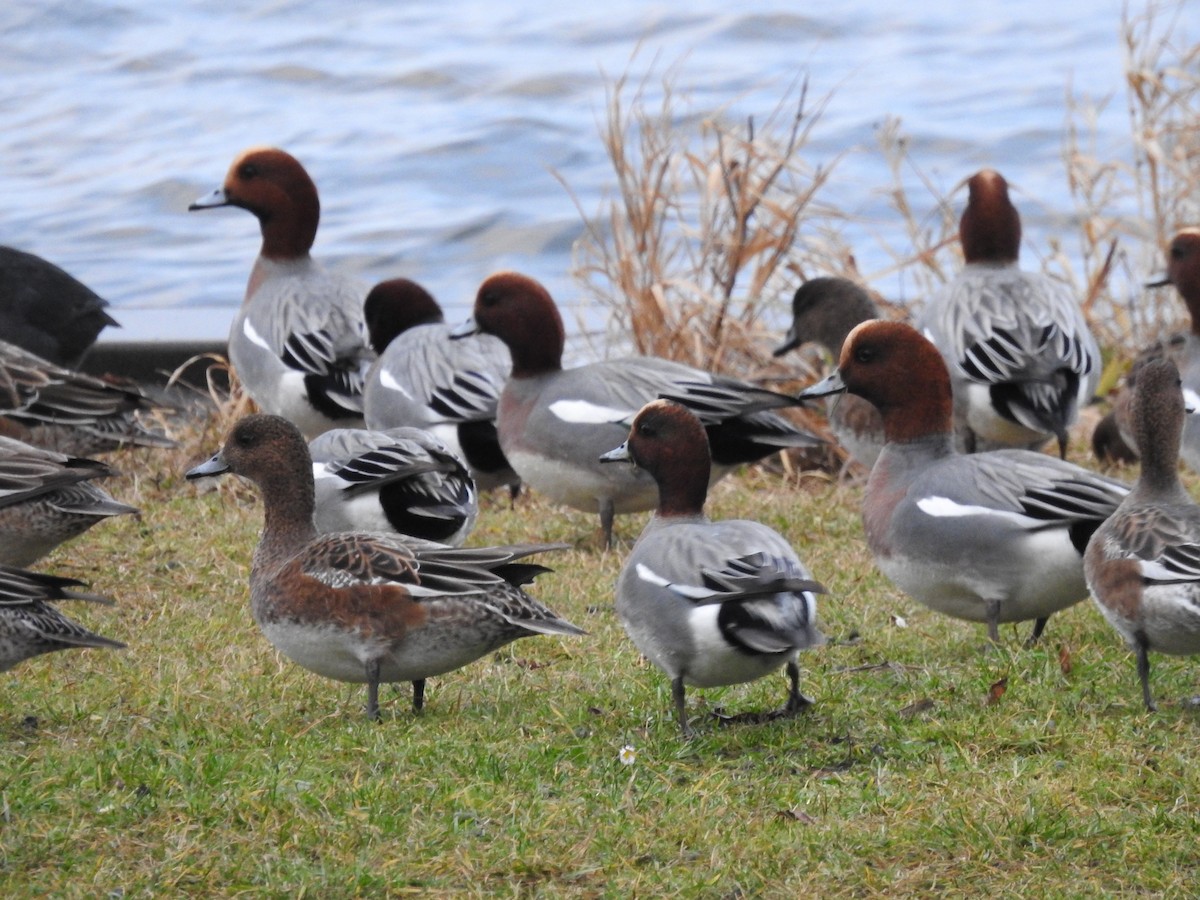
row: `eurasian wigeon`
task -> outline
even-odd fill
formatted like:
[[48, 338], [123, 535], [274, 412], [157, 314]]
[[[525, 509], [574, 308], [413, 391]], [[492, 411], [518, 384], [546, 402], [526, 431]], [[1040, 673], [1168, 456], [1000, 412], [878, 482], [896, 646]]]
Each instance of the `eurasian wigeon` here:
[[1129, 491], [1125, 484], [1040, 452], [1012, 449], [964, 455], [956, 450], [952, 424], [953, 399], [947, 366], [935, 346], [905, 323], [874, 320], [855, 327], [842, 349], [837, 372], [800, 394], [801, 398], [848, 390], [872, 402], [882, 413], [886, 443], [867, 481], [862, 514], [867, 542], [881, 571], [900, 588], [931, 609], [957, 618], [987, 623], [989, 637], [997, 642], [999, 623], [1036, 619], [1031, 642], [1039, 637], [1049, 615], [1087, 597], [1082, 558], [1089, 537]]
[[57, 365], [76, 369], [104, 327], [121, 327], [106, 310], [108, 302], [60, 267], [37, 255], [9, 247], [0, 246], [0, 333], [5, 339]]
[[463, 462], [430, 433], [421, 429], [403, 427], [379, 431], [363, 429], [332, 429], [309, 442], [315, 485], [316, 508], [315, 519], [319, 532], [358, 531], [392, 532], [455, 546], [461, 545], [473, 527], [479, 510], [475, 483]]
[[495, 423], [498, 400], [511, 368], [511, 358], [502, 341], [490, 335], [477, 335], [461, 340], [450, 340], [453, 328], [445, 323], [441, 307], [421, 285], [403, 278], [381, 282], [370, 290], [363, 307], [372, 346], [379, 356], [367, 375], [364, 393], [364, 409], [367, 426], [377, 430], [409, 425], [431, 431], [468, 465], [480, 490], [488, 491], [504, 484], [515, 490], [520, 482], [501, 450]]
[[1148, 710], [1156, 709], [1149, 686], [1149, 651], [1180, 655], [1200, 653], [1200, 509], [1180, 482], [1178, 472], [1179, 450], [1186, 412], [1179, 372], [1171, 360], [1159, 358], [1148, 362], [1139, 369], [1133, 393], [1133, 425], [1141, 459], [1141, 472], [1132, 490], [1114, 513], [1092, 536], [1085, 557], [1085, 573], [1091, 595], [1107, 620], [1135, 650], [1144, 703]]
[[584, 632], [527, 594], [521, 587], [546, 569], [522, 560], [548, 546], [457, 548], [397, 535], [355, 532], [319, 534], [314, 523], [315, 500], [311, 458], [305, 441], [294, 425], [280, 417], [255, 413], [236, 422], [217, 455], [186, 473], [189, 479], [232, 472], [256, 483], [263, 497], [264, 527], [253, 557], [250, 579], [251, 610], [264, 635], [281, 653], [305, 668], [333, 680], [368, 684], [367, 715], [379, 719], [378, 687], [381, 682], [412, 681], [414, 711], [422, 710], [426, 679], [461, 667], [518, 638], [539, 634], [576, 635]]
[[167, 410], [165, 406], [149, 397], [136, 385], [105, 380], [55, 365], [13, 344], [0, 341], [0, 433], [37, 446], [76, 456], [108, 452], [126, 446], [170, 448], [176, 444], [159, 429], [144, 424], [143, 414]]
[[955, 402], [955, 425], [964, 449], [969, 451], [1010, 447], [1036, 448], [1057, 437], [1060, 455], [1065, 457], [1069, 428], [1096, 390], [1101, 368], [1100, 352], [1077, 300], [1065, 286], [1041, 273], [1021, 271], [1018, 262], [1021, 233], [1019, 213], [1009, 198], [1007, 181], [997, 172], [985, 168], [968, 179], [969, 198], [959, 224], [965, 264], [961, 272], [926, 304], [916, 326], [939, 348], [949, 366]]
[[[1189, 313], [1190, 326], [1188, 331], [1171, 334], [1141, 351], [1126, 379], [1126, 384], [1114, 402], [1114, 416], [1127, 443], [1133, 444], [1131, 419], [1127, 397], [1130, 379], [1140, 363], [1148, 359], [1163, 357], [1170, 359], [1176, 366], [1180, 374], [1185, 400], [1191, 408], [1200, 409], [1200, 228], [1186, 228], [1174, 235], [1167, 250], [1167, 267], [1165, 275], [1148, 283], [1148, 287], [1174, 286]], [[1188, 416], [1184, 424], [1179, 456], [1192, 471], [1200, 472], [1200, 416]]]
[[[792, 303], [793, 320], [784, 342], [774, 350], [774, 356], [778, 357], [803, 344], [813, 342], [824, 348], [836, 360], [847, 335], [858, 323], [879, 317], [877, 306], [863, 287], [850, 279], [839, 277], [818, 277], [805, 282], [795, 292]], [[832, 433], [851, 459], [868, 469], [872, 467], [884, 443], [882, 419], [874, 406], [856, 395], [840, 395], [827, 402], [827, 415]]]
[[309, 255], [318, 229], [320, 209], [316, 187], [301, 163], [285, 151], [273, 148], [251, 148], [236, 157], [222, 186], [188, 206], [191, 211], [230, 206], [246, 209], [258, 219], [262, 236], [261, 250], [252, 269], [242, 305], [230, 328], [229, 358], [242, 384], [262, 410], [289, 418], [310, 438], [332, 427], [361, 427], [363, 423], [362, 392], [365, 375], [375, 355], [368, 345], [362, 306], [368, 287], [356, 279], [328, 271]]
[[64, 455], [0, 436], [0, 564], [25, 567], [42, 558], [60, 544], [81, 534], [105, 518], [138, 513], [136, 508], [117, 501], [91, 481], [113, 474], [104, 462]]
[[616, 611], [626, 631], [639, 650], [670, 677], [678, 723], [685, 737], [691, 734], [685, 708], [685, 685], [708, 687], [744, 683], [786, 667], [790, 686], [784, 712], [791, 715], [810, 703], [799, 691], [798, 652], [823, 641], [816, 624], [815, 593], [823, 593], [788, 542], [770, 527], [751, 520], [711, 521], [704, 512], [712, 462], [704, 427], [693, 413], [675, 401], [656, 400], [643, 407], [634, 419], [626, 442], [599, 457], [604, 462], [628, 461], [652, 477], [660, 494], [656, 510], [626, 559], [616, 585]]
[[487, 278], [478, 291], [472, 320], [455, 330], [455, 337], [481, 332], [497, 336], [509, 347], [513, 370], [501, 394], [496, 422], [503, 452], [523, 482], [560, 504], [599, 513], [605, 544], [611, 546], [614, 514], [655, 508], [658, 490], [649, 474], [631, 467], [600, 465], [596, 450], [622, 443], [635, 413], [646, 403], [661, 396], [678, 400], [696, 412], [705, 426], [712, 451], [714, 481], [740, 464], [755, 461], [787, 447], [814, 446], [821, 441], [768, 409], [796, 403], [794, 399], [727, 376], [717, 375], [658, 357], [626, 357], [563, 368], [565, 333], [560, 313], [545, 287], [527, 276], [507, 271]]
[[122, 649], [126, 644], [96, 634], [68, 618], [52, 605], [57, 600], [75, 600], [111, 604], [107, 598], [75, 590], [83, 582], [73, 579], [32, 572], [6, 565], [0, 565], [0, 672], [6, 671], [23, 661], [35, 656], [56, 651], [83, 647]]

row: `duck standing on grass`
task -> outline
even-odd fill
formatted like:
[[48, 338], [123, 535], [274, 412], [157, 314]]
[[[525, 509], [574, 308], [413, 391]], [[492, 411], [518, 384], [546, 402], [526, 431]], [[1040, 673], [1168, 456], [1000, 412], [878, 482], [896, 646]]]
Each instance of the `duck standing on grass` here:
[[502, 450], [522, 481], [560, 504], [599, 514], [605, 545], [611, 546], [614, 514], [653, 509], [657, 502], [657, 488], [649, 474], [629, 467], [601, 466], [596, 451], [617, 445], [627, 436], [630, 422], [644, 404], [661, 396], [677, 400], [698, 414], [707, 432], [713, 459], [711, 478], [717, 480], [739, 464], [756, 461], [787, 447], [817, 446], [821, 440], [772, 412], [772, 408], [795, 405], [794, 399], [731, 377], [717, 375], [673, 361], [651, 357], [626, 357], [563, 368], [565, 333], [559, 310], [544, 287], [529, 277], [510, 272], [490, 276], [478, 290], [473, 318], [454, 332], [456, 338], [480, 332], [500, 337], [512, 355], [512, 373], [500, 396], [497, 424]]
[[[819, 277], [808, 280], [795, 291], [792, 302], [793, 320], [784, 342], [772, 352], [777, 358], [811, 340], [823, 347], [836, 359], [849, 332], [861, 322], [879, 317], [876, 305], [864, 288], [851, 280], [839, 277]], [[832, 433], [850, 458], [869, 470], [873, 465], [884, 442], [882, 421], [877, 410], [867, 401], [852, 395], [843, 395], [835, 398], [826, 408]]]
[[1132, 400], [1132, 425], [1142, 464], [1139, 478], [1116, 512], [1098, 529], [1088, 545], [1085, 561], [1087, 583], [1094, 599], [1107, 621], [1123, 636], [1135, 652], [1145, 708], [1156, 709], [1149, 686], [1149, 651], [1181, 655], [1200, 653], [1200, 509], [1184, 488], [1178, 476], [1179, 450], [1186, 412], [1179, 373], [1172, 361], [1157, 358], [1140, 365]]
[[64, 615], [51, 604], [60, 600], [79, 600], [111, 605], [112, 601], [104, 597], [75, 590], [83, 583], [73, 579], [32, 572], [0, 564], [0, 672], [6, 671], [23, 661], [35, 656], [56, 651], [83, 647], [122, 649], [126, 644], [95, 634]]
[[309, 439], [332, 427], [362, 427], [363, 419], [362, 395], [364, 379], [375, 354], [368, 347], [362, 308], [367, 286], [354, 279], [327, 271], [310, 254], [318, 228], [320, 208], [316, 186], [298, 160], [279, 148], [253, 148], [240, 154], [231, 165], [223, 185], [188, 206], [191, 211], [233, 206], [248, 210], [259, 220], [263, 243], [250, 276], [243, 303], [230, 328], [229, 358], [239, 379], [261, 409], [291, 419]]
[[400, 427], [380, 431], [364, 429], [332, 429], [309, 441], [316, 492], [316, 527], [323, 532], [352, 531], [391, 532], [460, 547], [474, 526], [479, 509], [475, 484], [463, 462], [430, 433], [419, 428]]
[[[1167, 250], [1166, 274], [1147, 283], [1147, 287], [1174, 286], [1188, 311], [1191, 326], [1187, 331], [1171, 334], [1142, 350], [1127, 375], [1121, 391], [1114, 401], [1111, 415], [1116, 424], [1122, 442], [1136, 459], [1129, 398], [1136, 372], [1145, 360], [1164, 357], [1170, 359], [1176, 366], [1180, 375], [1185, 401], [1189, 407], [1200, 409], [1200, 228], [1182, 229], [1174, 235]], [[1180, 458], [1193, 472], [1200, 472], [1200, 416], [1186, 416], [1180, 448]]]
[[709, 521], [704, 512], [711, 462], [707, 437], [700, 420], [681, 403], [660, 399], [644, 406], [635, 417], [626, 442], [600, 457], [603, 462], [629, 461], [655, 479], [659, 494], [657, 509], [625, 561], [616, 587], [616, 609], [624, 628], [639, 650], [670, 677], [678, 723], [685, 737], [691, 734], [685, 707], [685, 684], [707, 687], [749, 682], [785, 666], [790, 684], [784, 714], [794, 714], [810, 703], [799, 691], [798, 651], [820, 643], [814, 594], [824, 592], [783, 537], [762, 523], [746, 520]]
[[955, 402], [955, 428], [967, 452], [1008, 447], [1037, 448], [1056, 437], [1061, 458], [1065, 458], [1069, 426], [1075, 422], [1081, 408], [1091, 401], [1099, 381], [1101, 362], [1099, 349], [1077, 300], [1065, 286], [1038, 272], [1021, 271], [1018, 262], [1021, 232], [1020, 215], [1010, 199], [1006, 180], [995, 170], [983, 169], [968, 180], [969, 199], [960, 221], [960, 236], [964, 257], [964, 269], [924, 308], [917, 326], [942, 352], [950, 372]]
[[188, 480], [231, 472], [256, 483], [263, 497], [264, 528], [254, 553], [250, 577], [251, 613], [269, 641], [292, 661], [326, 678], [367, 685], [367, 716], [379, 720], [378, 684], [411, 681], [414, 712], [422, 710], [426, 679], [461, 667], [516, 639], [537, 634], [576, 635], [585, 633], [544, 606], [521, 588], [547, 569], [523, 561], [525, 557], [555, 547], [542, 545], [461, 549], [397, 535], [357, 532], [318, 534], [314, 522], [315, 501], [312, 462], [307, 444], [295, 426], [281, 417], [258, 414], [245, 417], [234, 424], [219, 454], [187, 472]]
[[1030, 642], [1038, 640], [1050, 615], [1087, 597], [1082, 558], [1089, 538], [1129, 492], [1125, 484], [1039, 452], [1013, 449], [962, 455], [954, 448], [951, 383], [945, 362], [933, 344], [906, 323], [873, 320], [855, 327], [843, 346], [837, 371], [798, 396], [811, 399], [847, 390], [872, 402], [882, 413], [886, 442], [866, 484], [862, 515], [867, 542], [882, 573], [916, 600], [942, 614], [987, 624], [989, 639], [999, 641], [999, 623], [1036, 620]]
[[167, 406], [149, 398], [137, 385], [126, 382], [118, 383], [60, 367], [13, 344], [0, 340], [0, 433], [33, 445], [66, 454], [82, 456], [109, 452], [129, 446], [171, 448], [177, 444], [159, 430], [145, 425], [141, 418], [143, 414], [168, 410]]
[[91, 481], [114, 474], [109, 465], [95, 460], [68, 456], [0, 436], [0, 564], [27, 566], [47, 555], [60, 544], [81, 534], [107, 517], [138, 514], [139, 509], [117, 501]]
[[364, 408], [367, 427], [377, 430], [405, 426], [427, 429], [467, 464], [481, 492], [507, 485], [514, 496], [521, 482], [501, 451], [495, 421], [499, 396], [512, 368], [508, 349], [495, 337], [481, 334], [468, 339], [450, 340], [453, 327], [445, 323], [441, 307], [427, 291], [411, 280], [401, 278], [384, 281], [371, 288], [363, 307], [372, 347], [380, 355], [368, 373], [364, 390]]

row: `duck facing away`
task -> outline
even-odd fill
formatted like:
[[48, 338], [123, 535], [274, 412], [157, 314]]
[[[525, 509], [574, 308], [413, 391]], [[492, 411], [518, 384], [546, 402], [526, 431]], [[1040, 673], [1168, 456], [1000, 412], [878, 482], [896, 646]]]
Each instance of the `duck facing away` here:
[[89, 459], [71, 457], [0, 436], [0, 564], [27, 566], [45, 556], [60, 544], [81, 534], [107, 517], [139, 513], [136, 508], [117, 501], [91, 481], [111, 475], [112, 471], [105, 463]]
[[368, 347], [362, 307], [367, 285], [325, 269], [310, 254], [317, 232], [320, 208], [316, 186], [300, 162], [285, 151], [274, 148], [251, 148], [233, 161], [223, 185], [188, 206], [192, 211], [231, 206], [249, 210], [259, 221], [263, 241], [248, 282], [242, 305], [230, 328], [229, 359], [244, 386], [262, 410], [289, 418], [310, 438], [332, 427], [362, 427], [362, 383], [375, 354]]
[[430, 433], [421, 429], [401, 427], [379, 431], [363, 429], [332, 429], [309, 442], [316, 492], [316, 526], [322, 532], [355, 531], [392, 532], [455, 546], [462, 545], [474, 525], [479, 511], [476, 487], [464, 463]]
[[[792, 302], [793, 320], [784, 342], [772, 352], [776, 358], [808, 342], [814, 342], [830, 353], [835, 361], [849, 332], [861, 322], [879, 317], [876, 305], [864, 288], [851, 280], [839, 277], [820, 277], [808, 280], [795, 291]], [[827, 413], [831, 431], [850, 457], [868, 470], [873, 466], [884, 443], [883, 426], [879, 413], [870, 403], [855, 395], [838, 395], [827, 405]]]
[[873, 402], [883, 417], [886, 442], [866, 484], [862, 514], [866, 540], [880, 570], [906, 593], [933, 610], [956, 618], [987, 623], [989, 637], [997, 642], [999, 623], [1035, 620], [1031, 643], [1039, 637], [1050, 615], [1087, 597], [1082, 558], [1090, 536], [1129, 492], [1125, 484], [1039, 452], [1016, 449], [960, 454], [954, 444], [950, 377], [942, 356], [928, 340], [908, 324], [875, 320], [856, 326], [843, 346], [837, 371], [799, 395], [808, 399], [846, 390]]
[[616, 610], [624, 628], [639, 650], [670, 677], [677, 720], [685, 737], [691, 733], [685, 709], [685, 684], [706, 687], [749, 682], [786, 666], [790, 691], [783, 711], [791, 715], [809, 704], [799, 691], [798, 651], [820, 643], [814, 594], [824, 592], [783, 537], [765, 525], [751, 520], [710, 521], [703, 512], [709, 482], [710, 454], [704, 428], [696, 416], [679, 403], [659, 399], [644, 406], [635, 417], [626, 442], [600, 457], [606, 463], [627, 461], [651, 475], [659, 489], [659, 505], [623, 565], [616, 587]]
[[0, 565], [0, 673], [34, 656], [57, 651], [84, 647], [122, 649], [127, 645], [92, 632], [62, 614], [52, 603], [62, 600], [86, 601], [110, 605], [112, 601], [100, 596], [75, 590], [83, 583], [73, 579], [37, 573], [6, 565]]
[[116, 383], [58, 366], [13, 344], [0, 340], [0, 433], [36, 446], [78, 456], [109, 452], [127, 446], [170, 448], [177, 444], [160, 430], [144, 424], [142, 415], [168, 409], [149, 397], [134, 384]]
[[718, 479], [740, 464], [756, 461], [787, 447], [815, 446], [820, 440], [769, 410], [797, 403], [792, 397], [775, 393], [734, 378], [714, 374], [662, 358], [626, 357], [563, 368], [565, 334], [558, 308], [544, 287], [529, 277], [509, 272], [490, 276], [478, 290], [472, 320], [455, 331], [456, 338], [480, 332], [500, 337], [512, 355], [512, 373], [500, 396], [497, 424], [502, 450], [522, 481], [557, 503], [598, 514], [606, 546], [611, 546], [614, 514], [655, 508], [659, 494], [650, 474], [633, 468], [600, 465], [597, 449], [616, 447], [627, 436], [631, 421], [643, 404], [660, 397], [675, 399], [699, 414], [707, 432], [713, 460], [712, 479]]
[[371, 343], [378, 356], [367, 375], [364, 391], [364, 410], [367, 427], [377, 430], [408, 426], [429, 430], [466, 463], [480, 490], [487, 491], [506, 484], [514, 494], [521, 483], [501, 450], [495, 422], [499, 397], [512, 366], [507, 348], [495, 337], [483, 334], [452, 341], [452, 326], [445, 324], [441, 307], [427, 291], [411, 280], [400, 278], [381, 282], [370, 290], [363, 307]]
[[378, 687], [381, 682], [412, 681], [414, 711], [422, 710], [426, 678], [455, 670], [516, 639], [537, 634], [574, 635], [585, 633], [524, 592], [522, 586], [547, 569], [522, 561], [548, 545], [460, 549], [400, 536], [358, 532], [318, 534], [314, 522], [315, 502], [311, 455], [297, 427], [281, 417], [256, 413], [236, 422], [217, 455], [186, 473], [189, 479], [232, 472], [255, 483], [263, 496], [264, 527], [251, 564], [250, 595], [252, 614], [268, 640], [290, 660], [326, 678], [367, 685], [367, 715], [379, 719]]
[[1181, 655], [1200, 653], [1200, 509], [1181, 484], [1178, 473], [1179, 450], [1186, 412], [1179, 373], [1172, 361], [1160, 358], [1146, 362], [1138, 371], [1132, 399], [1132, 424], [1141, 459], [1140, 477], [1116, 511], [1096, 532], [1087, 547], [1085, 570], [1090, 593], [1107, 621], [1120, 633], [1135, 651], [1144, 704], [1148, 710], [1156, 709], [1149, 685], [1149, 651]]
[[954, 393], [956, 426], [962, 446], [969, 451], [1009, 447], [1038, 448], [1054, 437], [1058, 441], [1060, 456], [1065, 458], [1068, 429], [1095, 392], [1100, 373], [1101, 355], [1078, 302], [1064, 286], [1041, 273], [1021, 271], [1018, 260], [1021, 232], [1019, 213], [1009, 198], [1007, 181], [997, 172], [985, 168], [968, 179], [969, 199], [959, 224], [965, 267], [943, 290], [928, 300], [917, 327], [939, 348], [949, 368]]

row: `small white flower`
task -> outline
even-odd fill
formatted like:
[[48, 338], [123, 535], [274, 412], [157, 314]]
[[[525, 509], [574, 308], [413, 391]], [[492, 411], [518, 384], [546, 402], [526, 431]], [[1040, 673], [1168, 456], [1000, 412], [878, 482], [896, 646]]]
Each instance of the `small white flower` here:
[[632, 745], [627, 744], [620, 749], [618, 755], [619, 761], [626, 766], [632, 765], [636, 762], [637, 756], [635, 749]]

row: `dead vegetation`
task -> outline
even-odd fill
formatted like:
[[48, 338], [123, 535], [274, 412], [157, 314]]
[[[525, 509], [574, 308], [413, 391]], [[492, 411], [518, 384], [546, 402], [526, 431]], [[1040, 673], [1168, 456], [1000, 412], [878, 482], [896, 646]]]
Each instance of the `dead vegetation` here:
[[[788, 302], [796, 284], [816, 275], [843, 275], [868, 283], [901, 273], [919, 298], [949, 279], [962, 260], [956, 237], [960, 199], [940, 189], [912, 156], [900, 120], [890, 119], [879, 130], [878, 147], [893, 177], [883, 189], [903, 235], [902, 246], [883, 246], [893, 263], [881, 272], [859, 273], [853, 251], [839, 235], [846, 215], [822, 201], [821, 190], [835, 176], [839, 159], [813, 160], [808, 144], [830, 97], [811, 100], [806, 80], [793, 84], [764, 121], [731, 122], [722, 111], [702, 117], [687, 114], [687, 98], [678, 92], [670, 70], [663, 78], [656, 106], [650, 98], [649, 76], [634, 84], [626, 73], [610, 89], [601, 136], [613, 168], [615, 191], [597, 216], [582, 210], [588, 227], [576, 247], [575, 274], [609, 316], [604, 344], [750, 377], [776, 377], [767, 352], [787, 322]], [[1184, 28], [1184, 1], [1123, 13], [1122, 30], [1130, 135], [1128, 152], [1098, 146], [1095, 115], [1115, 99], [1078, 97], [1068, 85], [1069, 114], [1063, 151], [1066, 182], [1076, 206], [1073, 222], [1036, 254], [1045, 272], [1072, 285], [1117, 373], [1136, 348], [1180, 321], [1179, 305], [1172, 289], [1147, 291], [1143, 283], [1163, 266], [1162, 249], [1177, 228], [1200, 221], [1200, 45], [1190, 42]], [[913, 197], [908, 186], [914, 174], [927, 193]], [[886, 314], [903, 315], [907, 310], [880, 299]]]

